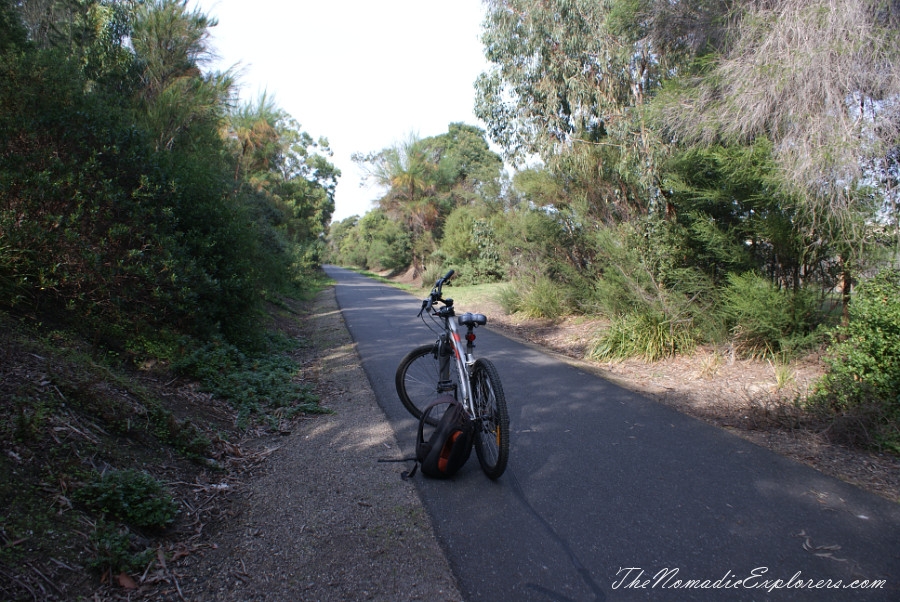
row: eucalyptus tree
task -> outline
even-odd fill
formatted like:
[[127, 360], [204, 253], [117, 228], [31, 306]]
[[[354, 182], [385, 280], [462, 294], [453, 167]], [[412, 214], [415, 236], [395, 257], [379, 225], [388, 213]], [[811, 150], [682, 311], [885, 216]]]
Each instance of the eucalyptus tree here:
[[618, 149], [618, 172], [650, 191], [655, 187], [656, 154], [660, 147], [643, 117], [643, 108], [665, 79], [678, 73], [681, 66], [720, 42], [721, 32], [717, 26], [732, 2], [701, 0], [674, 2], [662, 0], [487, 0], [488, 13], [482, 33], [486, 56], [493, 66], [477, 80], [476, 114], [486, 123], [491, 137], [514, 160], [537, 154], [550, 165], [579, 145], [610, 145]]
[[695, 76], [683, 78], [657, 99], [657, 114], [668, 135], [686, 144], [699, 143], [749, 144], [760, 138], [771, 140], [776, 163], [790, 194], [798, 196], [808, 224], [817, 229], [842, 265], [845, 302], [849, 300], [850, 284], [865, 255], [865, 244], [879, 205], [871, 190], [872, 174], [866, 167], [884, 161], [900, 136], [900, 8], [897, 3], [878, 0], [746, 0], [729, 22], [730, 40]]

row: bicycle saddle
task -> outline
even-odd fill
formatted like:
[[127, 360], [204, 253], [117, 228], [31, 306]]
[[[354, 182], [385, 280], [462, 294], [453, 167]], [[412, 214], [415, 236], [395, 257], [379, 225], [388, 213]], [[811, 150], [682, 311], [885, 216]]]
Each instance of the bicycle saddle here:
[[487, 317], [481, 314], [474, 314], [467, 312], [458, 317], [458, 322], [462, 325], [468, 327], [472, 327], [480, 325], [485, 325], [487, 322]]

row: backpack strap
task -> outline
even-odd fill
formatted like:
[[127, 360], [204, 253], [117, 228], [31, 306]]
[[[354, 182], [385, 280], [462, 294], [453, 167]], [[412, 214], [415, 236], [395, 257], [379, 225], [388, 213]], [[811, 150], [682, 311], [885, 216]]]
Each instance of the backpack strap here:
[[407, 462], [411, 461], [415, 463], [413, 469], [410, 471], [404, 471], [401, 473], [401, 477], [403, 480], [407, 480], [413, 476], [416, 472], [418, 468], [418, 461], [416, 457], [408, 457], [404, 458], [379, 458], [376, 462], [383, 463], [394, 463]]
[[[416, 447], [416, 452], [418, 455], [418, 449], [419, 441], [424, 441], [424, 425], [431, 411], [436, 407], [440, 405], [452, 404], [456, 400], [446, 399], [439, 399], [426, 407], [419, 421], [417, 442]], [[413, 461], [414, 465], [412, 469], [401, 473], [401, 479], [405, 481], [414, 477], [418, 470], [420, 462], [417, 456], [412, 457], [391, 459], [379, 459], [378, 462], [402, 462]]]

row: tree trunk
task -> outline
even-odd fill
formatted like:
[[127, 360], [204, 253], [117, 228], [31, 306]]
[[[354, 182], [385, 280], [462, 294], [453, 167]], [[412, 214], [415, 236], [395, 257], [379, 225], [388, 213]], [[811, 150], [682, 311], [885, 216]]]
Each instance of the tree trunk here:
[[842, 271], [841, 301], [842, 303], [842, 326], [849, 326], [849, 305], [851, 300], [852, 284], [852, 274], [846, 257], [842, 255], [840, 258]]

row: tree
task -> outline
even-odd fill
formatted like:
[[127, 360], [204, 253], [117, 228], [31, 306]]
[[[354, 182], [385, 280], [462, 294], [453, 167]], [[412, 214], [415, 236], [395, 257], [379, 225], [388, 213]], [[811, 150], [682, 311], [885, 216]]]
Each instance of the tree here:
[[712, 25], [725, 13], [730, 2], [703, 0], [607, 0], [600, 2], [593, 0], [490, 0], [483, 38], [487, 57], [494, 65], [476, 81], [476, 114], [486, 123], [491, 137], [515, 161], [536, 153], [550, 166], [578, 145], [612, 145], [619, 150], [619, 173], [648, 189], [647, 197], [655, 193], [655, 159], [660, 146], [644, 120], [642, 109], [665, 79], [677, 73], [682, 65], [717, 41], [718, 32]]
[[380, 208], [388, 215], [402, 222], [410, 234], [412, 249], [412, 268], [416, 274], [422, 273], [427, 257], [436, 249], [436, 242], [442, 237], [442, 226], [445, 219], [456, 206], [481, 198], [485, 189], [496, 184], [502, 162], [488, 147], [481, 130], [462, 124], [451, 124], [448, 133], [424, 139], [412, 135], [403, 142], [374, 153], [354, 155], [354, 160], [362, 166], [368, 177], [387, 190], [379, 202]]
[[402, 221], [414, 240], [413, 268], [417, 274], [423, 269], [425, 255], [433, 250], [430, 246], [431, 233], [435, 228], [441, 215], [435, 196], [442, 178], [436, 159], [421, 139], [411, 134], [406, 141], [378, 152], [364, 156], [357, 154], [353, 159], [363, 166], [369, 176], [388, 191], [379, 202], [380, 208], [393, 217]]
[[676, 82], [656, 103], [659, 122], [670, 137], [687, 144], [731, 143], [748, 144], [758, 139], [769, 139], [786, 188], [800, 199], [806, 220], [837, 249], [844, 282], [845, 311], [854, 274], [863, 264], [865, 243], [878, 206], [866, 189], [871, 176], [866, 167], [888, 155], [900, 135], [900, 6], [874, 0], [752, 0], [744, 3], [729, 25], [730, 41], [699, 73]]
[[438, 162], [438, 168], [442, 174], [441, 179], [450, 186], [455, 197], [454, 205], [482, 202], [497, 195], [497, 185], [502, 167], [502, 159], [491, 150], [485, 139], [485, 133], [482, 129], [462, 123], [450, 123], [447, 133], [432, 137], [423, 141]]
[[19, 23], [18, 4], [0, 3], [0, 22], [14, 25], [0, 35], [0, 177], [0, 282], [3, 304], [26, 304], [31, 312], [53, 311], [57, 320], [69, 312], [86, 328], [135, 333], [165, 329], [201, 337], [217, 334], [242, 343], [253, 337], [262, 294], [299, 279], [300, 268], [314, 264], [332, 211], [337, 171], [287, 115], [277, 125], [277, 161], [266, 167], [276, 175], [259, 178], [273, 185], [260, 190], [234, 182], [235, 166], [223, 136], [229, 88], [217, 75], [206, 76], [201, 71], [211, 19], [170, 0], [135, 3], [109, 0], [37, 1], [22, 8], [48, 8], [48, 13], [29, 13], [38, 20]]
[[179, 136], [194, 122], [201, 120], [219, 121], [224, 118], [224, 112], [233, 90], [234, 78], [228, 73], [202, 74], [201, 67], [212, 57], [208, 43], [209, 29], [217, 23], [198, 9], [188, 11], [186, 0], [151, 0], [140, 5], [136, 11], [131, 39], [140, 70], [141, 86], [138, 95], [144, 107], [142, 115], [148, 127], [155, 135], [156, 149], [171, 149]]
[[866, 159], [886, 156], [900, 135], [900, 35], [900, 6], [874, 0], [750, 0], [731, 26], [733, 41], [699, 75], [684, 79], [660, 105], [663, 124], [682, 140], [708, 142], [722, 140], [750, 142], [761, 136], [770, 139], [789, 183], [802, 192], [810, 202], [826, 202], [829, 210], [819, 215], [845, 216], [853, 195], [852, 184], [861, 178]]

